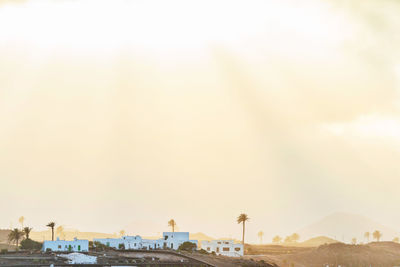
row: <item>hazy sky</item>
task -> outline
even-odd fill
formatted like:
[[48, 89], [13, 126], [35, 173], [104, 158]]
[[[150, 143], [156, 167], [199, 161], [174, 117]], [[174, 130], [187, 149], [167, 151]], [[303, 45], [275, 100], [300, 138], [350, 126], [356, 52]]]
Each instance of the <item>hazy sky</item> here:
[[173, 217], [181, 230], [206, 233], [215, 237], [240, 237], [241, 228], [235, 221], [240, 212], [246, 212], [251, 219], [248, 225], [248, 240], [255, 243], [259, 229], [264, 231], [266, 241], [276, 234], [287, 235], [332, 212], [345, 211], [370, 217], [390, 227], [399, 228], [400, 172], [400, 2], [392, 0], [339, 1], [335, 0], [205, 1], [122, 1], [46, 0], [0, 1], [0, 229], [17, 225], [18, 216], [25, 215], [27, 224], [40, 231], [50, 221], [87, 231], [116, 232], [132, 223], [139, 226], [133, 234], [154, 234], [168, 229], [167, 221]]

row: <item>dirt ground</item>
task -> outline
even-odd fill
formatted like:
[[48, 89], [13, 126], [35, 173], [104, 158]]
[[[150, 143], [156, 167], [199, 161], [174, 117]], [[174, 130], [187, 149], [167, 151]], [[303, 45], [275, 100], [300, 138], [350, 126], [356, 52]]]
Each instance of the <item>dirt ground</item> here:
[[263, 260], [274, 263], [282, 267], [308, 267], [335, 266], [339, 265], [345, 267], [349, 266], [366, 267], [373, 266], [388, 267], [399, 266], [400, 262], [400, 244], [392, 242], [375, 242], [364, 245], [351, 245], [340, 243], [330, 244], [304, 250], [287, 250], [291, 253], [284, 253], [285, 249], [282, 247], [282, 253], [277, 253], [277, 250], [274, 250], [270, 253], [266, 252], [264, 255], [246, 255], [245, 258], [252, 258], [258, 260]]

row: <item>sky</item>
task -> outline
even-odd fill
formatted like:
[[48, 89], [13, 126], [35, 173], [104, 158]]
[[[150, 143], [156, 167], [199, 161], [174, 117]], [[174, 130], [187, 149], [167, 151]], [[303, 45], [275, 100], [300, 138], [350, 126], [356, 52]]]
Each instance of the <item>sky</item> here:
[[215, 237], [241, 238], [241, 226], [235, 222], [240, 213], [248, 213], [247, 240], [256, 243], [258, 231], [263, 230], [267, 241], [277, 234], [288, 235], [334, 212], [347, 212], [363, 215], [395, 229], [400, 225], [398, 210], [400, 179], [400, 19], [400, 2], [392, 0], [339, 1], [329, 0], [209, 1], [114, 0], [110, 1], [78, 0], [49, 1], [45, 0], [0, 1], [0, 228], [16, 227], [20, 216], [26, 216], [26, 224], [43, 231], [48, 221], [84, 231], [116, 232], [130, 225], [134, 228], [129, 234], [152, 235], [168, 230], [167, 221], [173, 217], [182, 231], [203, 232]]

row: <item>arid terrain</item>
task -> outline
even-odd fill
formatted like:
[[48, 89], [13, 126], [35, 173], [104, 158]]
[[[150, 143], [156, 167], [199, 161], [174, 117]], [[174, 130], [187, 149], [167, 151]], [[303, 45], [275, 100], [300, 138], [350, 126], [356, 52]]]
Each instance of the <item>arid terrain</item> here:
[[363, 267], [376, 266], [387, 267], [398, 266], [400, 263], [400, 244], [392, 242], [374, 242], [364, 245], [352, 245], [340, 243], [327, 244], [316, 247], [290, 247], [269, 245], [261, 246], [248, 246], [247, 248], [251, 253], [260, 252], [260, 254], [246, 255], [245, 258], [258, 261], [263, 260], [270, 263], [274, 263], [279, 266], [286, 267], [292, 266], [301, 267], [317, 267], [329, 265], [330, 266], [352, 266]]

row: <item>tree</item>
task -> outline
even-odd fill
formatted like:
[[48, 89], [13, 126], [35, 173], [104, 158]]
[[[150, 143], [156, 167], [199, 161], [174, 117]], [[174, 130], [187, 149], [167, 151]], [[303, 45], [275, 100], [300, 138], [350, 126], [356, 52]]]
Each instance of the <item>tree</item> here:
[[299, 234], [295, 233], [293, 233], [290, 237], [293, 243], [294, 242], [298, 242], [298, 241], [300, 238]]
[[400, 241], [399, 237], [395, 237], [392, 241], [396, 243], [399, 243]]
[[60, 237], [62, 238], [60, 239], [65, 239], [65, 236], [64, 227], [61, 225], [57, 227], [56, 230], [56, 235]]
[[46, 226], [51, 228], [52, 234], [52, 241], [54, 241], [54, 228], [56, 224], [55, 222], [51, 222], [46, 225]]
[[19, 223], [21, 224], [21, 228], [24, 228], [24, 224], [25, 218], [26, 217], [22, 216], [19, 218]]
[[176, 231], [175, 230], [176, 223], [174, 219], [172, 219], [168, 221], [168, 227], [169, 225], [172, 229], [172, 232]]
[[291, 236], [288, 236], [284, 239], [284, 243], [292, 243], [293, 241]]
[[373, 232], [373, 238], [377, 240], [377, 242], [379, 242], [381, 237], [382, 237], [382, 233], [379, 231], [377, 230]]
[[29, 239], [30, 232], [32, 231], [32, 228], [28, 227], [24, 227], [23, 230], [24, 234], [26, 239]]
[[259, 239], [260, 237], [260, 244], [262, 244], [262, 241], [264, 233], [263, 231], [259, 231], [258, 234]]
[[354, 238], [352, 238], [352, 244], [355, 245], [357, 244], [357, 240], [354, 236]]
[[8, 237], [8, 241], [10, 242], [14, 242], [16, 243], [17, 251], [18, 249], [19, 240], [23, 238], [24, 234], [24, 232], [19, 230], [18, 228], [14, 228], [9, 234]]
[[250, 218], [249, 218], [247, 214], [246, 214], [243, 213], [238, 216], [237, 221], [238, 224], [242, 223], [243, 228], [242, 231], [242, 243], [244, 246], [245, 238], [245, 224], [247, 220], [248, 222]]
[[122, 230], [119, 232], [120, 236], [125, 236], [126, 233], [125, 230]]
[[276, 244], [281, 242], [282, 240], [282, 238], [278, 235], [276, 236], [272, 239], [273, 244], [274, 243], [276, 243]]
[[367, 241], [369, 244], [370, 232], [365, 232], [364, 234], [364, 238], [368, 240]]
[[42, 247], [42, 243], [29, 239], [25, 239], [20, 242], [21, 249], [30, 250], [40, 250]]
[[187, 242], [182, 243], [179, 247], [178, 250], [181, 251], [187, 251], [191, 252], [196, 250], [197, 249], [197, 245], [194, 243], [186, 241]]

